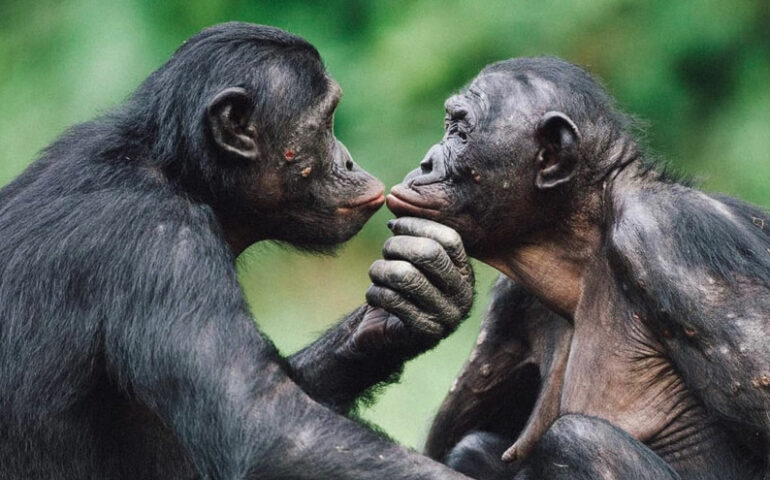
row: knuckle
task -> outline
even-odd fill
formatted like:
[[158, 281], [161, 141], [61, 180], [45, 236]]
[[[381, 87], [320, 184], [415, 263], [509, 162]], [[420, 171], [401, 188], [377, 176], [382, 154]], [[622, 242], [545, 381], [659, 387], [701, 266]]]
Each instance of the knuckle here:
[[396, 250], [401, 250], [404, 244], [409, 238], [408, 236], [400, 235], [395, 235], [386, 239], [383, 245], [383, 253]]
[[392, 250], [393, 247], [394, 239], [398, 237], [390, 237], [385, 240], [385, 241], [382, 248], [382, 253], [386, 255], [388, 251]]
[[461, 310], [453, 306], [448, 308], [445, 318], [446, 324], [453, 327], [457, 325], [460, 321], [464, 315], [464, 314]]
[[417, 272], [416, 268], [412, 264], [408, 262], [399, 260], [395, 260], [390, 262], [389, 268], [389, 272], [388, 276], [391, 280], [398, 281], [403, 281], [403, 279], [407, 278], [416, 274]]
[[410, 327], [430, 336], [442, 336], [445, 330], [445, 326], [435, 321], [432, 317], [425, 315], [415, 315], [414, 318], [407, 319], [407, 323]]
[[424, 257], [429, 260], [436, 260], [440, 259], [443, 255], [445, 250], [439, 243], [431, 239], [425, 238], [421, 249]]
[[375, 306], [381, 307], [386, 306], [397, 306], [403, 301], [399, 295], [391, 290], [383, 287], [373, 285], [369, 287], [366, 293], [367, 302]]
[[374, 261], [370, 267], [368, 272], [370, 279], [374, 280], [375, 278], [379, 278], [382, 272], [386, 267], [386, 261], [379, 259]]
[[459, 234], [454, 230], [446, 226], [446, 230], [443, 234], [448, 245], [452, 245], [451, 246], [459, 251], [464, 251], [463, 247], [462, 240]]
[[397, 279], [399, 289], [408, 291], [410, 296], [414, 297], [423, 295], [427, 285], [427, 281], [425, 279], [419, 272], [416, 271], [412, 273], [401, 277]]

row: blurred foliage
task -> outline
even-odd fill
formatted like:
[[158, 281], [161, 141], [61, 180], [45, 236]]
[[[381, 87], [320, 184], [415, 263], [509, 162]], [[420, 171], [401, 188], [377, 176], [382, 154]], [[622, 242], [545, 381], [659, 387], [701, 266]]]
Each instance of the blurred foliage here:
[[[347, 92], [336, 117], [336, 132], [360, 164], [393, 186], [441, 135], [444, 99], [471, 79], [486, 63], [521, 55], [555, 55], [583, 65], [601, 77], [623, 107], [648, 123], [648, 144], [683, 170], [697, 175], [708, 189], [723, 191], [766, 206], [770, 205], [770, 4], [765, 0], [697, 0], [688, 2], [603, 0], [568, 2], [395, 0], [387, 1], [338, 0], [322, 2], [285, 0], [278, 2], [207, 0], [38, 1], [4, 0], [0, 4], [0, 185], [10, 181], [63, 129], [115, 106], [186, 38], [207, 25], [234, 19], [275, 25], [301, 35], [317, 46], [331, 73]], [[311, 257], [270, 245], [256, 245], [238, 260], [242, 281], [258, 322], [286, 354], [296, 350], [361, 302], [368, 283], [366, 272], [388, 234], [384, 224], [390, 214], [382, 210], [336, 258]], [[477, 264], [479, 294], [472, 318], [442, 346], [408, 365], [401, 384], [389, 388], [363, 415], [405, 444], [420, 446], [433, 413], [472, 346], [495, 272]]]

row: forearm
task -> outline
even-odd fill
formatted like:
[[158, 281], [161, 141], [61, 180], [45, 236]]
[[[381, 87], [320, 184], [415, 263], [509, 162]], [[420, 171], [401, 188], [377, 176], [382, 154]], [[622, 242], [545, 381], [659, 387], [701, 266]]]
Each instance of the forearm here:
[[373, 283], [366, 292], [367, 304], [358, 309], [308, 347], [288, 359], [289, 369], [294, 380], [313, 398], [338, 412], [347, 412], [358, 398], [373, 386], [397, 379], [404, 362], [431, 348], [452, 332], [469, 311], [473, 297], [473, 274], [459, 236], [454, 230], [431, 221], [413, 218], [402, 218], [388, 223], [395, 235], [383, 247], [383, 259], [375, 262], [369, 272]]
[[[409, 480], [462, 480], [466, 477], [433, 460], [396, 444], [356, 422], [324, 408], [303, 395], [297, 395], [298, 389], [292, 393], [291, 388], [285, 388], [275, 397], [268, 400], [260, 412], [262, 417], [274, 417], [278, 411], [283, 412], [285, 421], [269, 441], [273, 450], [283, 452], [270, 463], [255, 462], [248, 478], [294, 478], [298, 480], [324, 478], [347, 480], [366, 478], [384, 479], [389, 478]], [[258, 435], [264, 435], [261, 428]]]
[[347, 413], [358, 399], [366, 394], [373, 386], [396, 381], [401, 373], [404, 362], [416, 354], [412, 350], [395, 344], [388, 348], [383, 347], [368, 349], [363, 351], [351, 341], [356, 330], [360, 325], [369, 306], [364, 305], [354, 311], [310, 345], [288, 358], [291, 378], [314, 400], [340, 413]]

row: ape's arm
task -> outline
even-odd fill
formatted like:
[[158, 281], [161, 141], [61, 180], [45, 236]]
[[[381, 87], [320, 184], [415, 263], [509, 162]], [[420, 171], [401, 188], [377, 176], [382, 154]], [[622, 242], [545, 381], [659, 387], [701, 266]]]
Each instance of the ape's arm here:
[[618, 215], [612, 232], [610, 258], [618, 272], [618, 278], [629, 278], [627, 293], [645, 322], [657, 335], [689, 389], [720, 418], [740, 429], [742, 437], [751, 438], [752, 434], [770, 435], [770, 342], [770, 243], [767, 213], [737, 200], [723, 197], [710, 197], [697, 191], [680, 187], [664, 191], [641, 190], [628, 192], [616, 199]]
[[413, 218], [401, 218], [390, 223], [396, 236], [387, 241], [383, 249], [384, 260], [376, 261], [370, 272], [373, 283], [367, 294], [370, 303], [359, 308], [311, 345], [289, 358], [293, 379], [315, 400], [344, 414], [364, 391], [379, 383], [396, 379], [405, 361], [432, 347], [442, 338], [449, 334], [469, 312], [473, 295], [473, 274], [459, 237], [452, 229], [428, 220]]
[[358, 398], [362, 396], [366, 390], [379, 383], [395, 380], [402, 369], [403, 363], [406, 359], [405, 352], [398, 349], [373, 351], [368, 353], [358, 353], [351, 348], [351, 337], [367, 315], [381, 314], [387, 318], [390, 314], [382, 310], [374, 312], [372, 307], [364, 305], [357, 309], [325, 333], [315, 342], [288, 358], [290, 374], [295, 382], [316, 401], [340, 413], [347, 413]]
[[[105, 361], [108, 375], [130, 395], [148, 407], [179, 439], [203, 478], [238, 478], [351, 479], [370, 478], [458, 479], [466, 478], [429, 459], [391, 443], [366, 428], [314, 402], [288, 377], [274, 349], [259, 333], [249, 314], [231, 265], [222, 248], [212, 244], [205, 231], [194, 232], [187, 228], [175, 231], [168, 228], [139, 245], [145, 253], [122, 277], [128, 284], [114, 286], [124, 292], [128, 307], [122, 315], [110, 315], [104, 326]], [[221, 279], [215, 288], [211, 288], [210, 278]], [[189, 258], [204, 259], [190, 263]]]
[[[571, 329], [565, 320], [544, 307], [531, 295], [501, 275], [493, 291], [492, 300], [484, 319], [478, 341], [466, 365], [458, 376], [450, 392], [444, 401], [435, 419], [426, 444], [426, 453], [434, 459], [443, 459], [456, 443], [471, 431], [478, 430], [496, 433], [512, 441], [525, 429], [542, 393], [543, 385], [548, 385], [555, 351], [571, 336]], [[550, 408], [550, 404], [540, 408]]]

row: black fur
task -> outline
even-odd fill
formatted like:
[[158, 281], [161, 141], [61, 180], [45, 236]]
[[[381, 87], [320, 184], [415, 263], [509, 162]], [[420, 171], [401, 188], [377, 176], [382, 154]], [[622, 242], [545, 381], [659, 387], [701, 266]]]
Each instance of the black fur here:
[[[190, 39], [115, 112], [75, 127], [54, 142], [20, 177], [0, 191], [0, 478], [26, 479], [317, 478], [463, 478], [439, 464], [393, 444], [344, 416], [362, 391], [397, 374], [404, 357], [393, 350], [367, 357], [351, 355], [345, 344], [369, 307], [357, 310], [315, 344], [285, 361], [253, 323], [236, 276], [233, 250], [221, 219], [224, 211], [250, 216], [240, 182], [252, 172], [239, 159], [218, 155], [206, 128], [206, 101], [221, 88], [237, 85], [253, 93], [258, 100], [250, 118], [259, 125], [265, 164], [256, 166], [256, 180], [265, 169], [276, 150], [284, 146], [286, 130], [326, 93], [329, 84], [316, 50], [304, 40], [276, 29], [243, 24], [225, 24], [206, 30]], [[323, 234], [323, 225], [309, 228], [315, 217], [306, 216], [307, 242]], [[268, 86], [280, 73], [284, 96], [274, 96]], [[246, 239], [250, 242], [273, 233], [256, 230]], [[267, 214], [253, 218], [250, 227], [267, 221]], [[348, 162], [351, 177], [367, 180]], [[358, 229], [368, 214], [348, 222]], [[302, 212], [320, 208], [315, 202], [306, 204]], [[312, 185], [322, 182], [321, 176], [308, 178]]]

